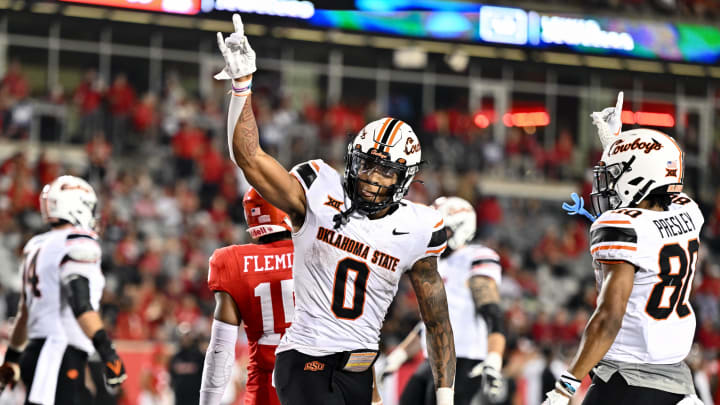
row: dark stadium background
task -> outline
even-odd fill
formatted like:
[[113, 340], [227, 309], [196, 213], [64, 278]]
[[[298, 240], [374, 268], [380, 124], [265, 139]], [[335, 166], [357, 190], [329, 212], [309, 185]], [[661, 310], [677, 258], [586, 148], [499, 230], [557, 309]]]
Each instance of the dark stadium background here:
[[[508, 404], [536, 405], [573, 352], [596, 300], [595, 281], [588, 252], [588, 220], [567, 215], [559, 208], [574, 190], [587, 198], [590, 189], [588, 169], [601, 154], [589, 113], [614, 105], [618, 90], [625, 91], [625, 129], [638, 122], [674, 136], [686, 152], [686, 191], [699, 201], [706, 217], [701, 252], [696, 266], [692, 299], [698, 321], [696, 345], [688, 359], [706, 405], [719, 398], [717, 353], [720, 346], [720, 175], [720, 67], [718, 63], [720, 2], [713, 0], [498, 1], [492, 3], [544, 15], [599, 21], [607, 32], [657, 27], [657, 33], [637, 39], [650, 47], [633, 54], [573, 46], [499, 43], [481, 40], [474, 34], [432, 34], [401, 22], [408, 10], [395, 11], [399, 30], [358, 22], [355, 1], [313, 0], [315, 9], [345, 9], [344, 26], [330, 27], [301, 19], [242, 12], [249, 39], [258, 56], [252, 99], [264, 148], [287, 166], [318, 156], [342, 171], [346, 141], [368, 121], [390, 114], [411, 124], [421, 139], [426, 164], [408, 198], [427, 204], [440, 195], [458, 195], [472, 202], [478, 213], [477, 240], [499, 251], [503, 267], [502, 299], [509, 333], [504, 372], [511, 381]], [[131, 374], [121, 404], [174, 404], [171, 374], [186, 366], [169, 360], [181, 348], [205, 351], [214, 300], [206, 285], [208, 256], [216, 247], [247, 242], [240, 199], [247, 185], [228, 158], [225, 123], [228, 84], [211, 79], [224, 63], [215, 45], [215, 31], [232, 32], [231, 11], [211, 11], [185, 15], [53, 1], [0, 0], [0, 313], [0, 347], [4, 347], [18, 300], [20, 248], [42, 226], [38, 212], [38, 192], [43, 185], [64, 172], [88, 178], [98, 192], [107, 284], [101, 308]], [[392, 349], [419, 320], [416, 301], [405, 279], [387, 317], [381, 342], [385, 351]], [[452, 15], [456, 3], [429, 1], [420, 4], [424, 18], [444, 9], [451, 22], [475, 21], [480, 4], [462, 3], [460, 8], [476, 7], [472, 18]], [[384, 403], [391, 405], [419, 358], [383, 381]], [[241, 399], [245, 347], [239, 347], [236, 404]], [[22, 388], [0, 395], [1, 404], [16, 404]], [[680, 32], [698, 36], [675, 41]]]

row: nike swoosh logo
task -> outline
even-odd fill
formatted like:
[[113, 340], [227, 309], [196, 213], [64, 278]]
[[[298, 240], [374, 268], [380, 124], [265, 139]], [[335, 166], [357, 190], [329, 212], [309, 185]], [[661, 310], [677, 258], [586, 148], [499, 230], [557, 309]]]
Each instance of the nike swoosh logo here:
[[402, 235], [409, 234], [409, 232], [398, 232], [397, 229], [393, 229], [393, 230], [392, 234], [395, 235]]

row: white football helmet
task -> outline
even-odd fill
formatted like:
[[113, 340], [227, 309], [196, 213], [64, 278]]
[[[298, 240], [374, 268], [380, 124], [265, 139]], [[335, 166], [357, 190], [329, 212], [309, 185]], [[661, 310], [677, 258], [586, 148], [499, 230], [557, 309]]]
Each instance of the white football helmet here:
[[474, 238], [476, 230], [476, 213], [472, 205], [467, 201], [458, 197], [440, 197], [433, 202], [433, 207], [443, 215], [445, 228], [449, 229], [447, 243], [449, 249], [455, 250], [470, 242]]
[[49, 184], [45, 185], [42, 190], [40, 197], [41, 216], [46, 223], [53, 224], [62, 220], [81, 228], [89, 230], [94, 230], [96, 222], [95, 211], [97, 204], [97, 198], [92, 186], [82, 179], [74, 176], [65, 175], [59, 177]]
[[605, 148], [600, 164], [593, 168], [593, 190], [591, 197], [593, 211], [598, 216], [608, 210], [635, 206], [650, 194], [675, 194], [682, 191], [684, 170], [683, 165], [683, 152], [673, 138], [659, 131], [648, 129], [636, 129], [622, 132], [616, 140]]
[[[371, 214], [394, 204], [398, 204], [407, 193], [414, 177], [418, 171], [421, 163], [421, 149], [419, 140], [411, 127], [399, 119], [383, 118], [366, 125], [348, 146], [344, 184], [345, 189], [353, 203], [353, 207], [367, 214]], [[369, 201], [360, 196], [358, 174], [369, 167], [380, 170], [387, 174], [397, 174], [397, 179], [394, 185], [390, 186], [388, 192], [383, 192], [384, 187], [376, 183], [378, 190], [373, 199]], [[381, 198], [388, 194], [390, 198]]]

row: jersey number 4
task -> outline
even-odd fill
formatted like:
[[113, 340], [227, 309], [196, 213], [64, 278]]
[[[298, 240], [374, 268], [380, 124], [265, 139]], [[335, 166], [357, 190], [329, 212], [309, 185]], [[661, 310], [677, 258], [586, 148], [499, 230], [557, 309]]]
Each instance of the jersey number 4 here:
[[[692, 282], [699, 245], [698, 239], [689, 240], [687, 251], [677, 243], [665, 245], [659, 253], [660, 280], [653, 288], [646, 306], [646, 312], [657, 321], [667, 319], [675, 310], [679, 317], [683, 318], [691, 313], [690, 309], [686, 302], [686, 296]], [[663, 300], [666, 288], [674, 288], [666, 306]], [[676, 262], [680, 265], [674, 268], [672, 262]]]
[[33, 255], [31, 259], [27, 262], [26, 262], [24, 278], [26, 282], [30, 284], [34, 297], [41, 297], [41, 293], [38, 287], [39, 281], [36, 270], [37, 259], [39, 255], [40, 249], [38, 249]]
[[[370, 271], [366, 263], [349, 258], [346, 258], [338, 262], [336, 269], [333, 290], [332, 311], [338, 318], [354, 320], [361, 316], [363, 312], [367, 282]], [[349, 275], [350, 272], [354, 272], [355, 276], [353, 284], [353, 294], [350, 307], [345, 304], [346, 298], [346, 288]]]

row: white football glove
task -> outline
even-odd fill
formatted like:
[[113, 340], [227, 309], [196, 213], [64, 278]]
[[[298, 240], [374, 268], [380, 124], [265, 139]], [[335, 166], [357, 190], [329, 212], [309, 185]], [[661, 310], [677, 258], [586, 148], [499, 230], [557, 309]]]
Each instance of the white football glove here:
[[563, 394], [554, 389], [546, 393], [546, 398], [541, 405], [566, 405], [569, 403], [570, 397]]
[[384, 367], [379, 374], [383, 376], [394, 373], [407, 361], [408, 357], [406, 350], [402, 348], [396, 348], [387, 356]]
[[467, 376], [471, 378], [482, 376], [481, 385], [483, 393], [488, 400], [492, 403], [500, 402], [505, 395], [505, 386], [501, 371], [502, 365], [502, 357], [495, 353], [490, 353], [482, 364], [481, 362], [474, 367]]
[[622, 122], [621, 118], [623, 101], [623, 93], [621, 90], [618, 94], [617, 102], [615, 107], [609, 107], [604, 109], [600, 112], [594, 112], [590, 115], [593, 123], [598, 128], [598, 133], [603, 149], [613, 142], [621, 132], [622, 128]]
[[233, 14], [233, 23], [235, 30], [230, 36], [224, 39], [222, 33], [217, 33], [218, 46], [225, 60], [226, 64], [223, 70], [213, 77], [218, 80], [238, 79], [256, 72], [256, 56], [255, 52], [251, 47], [244, 33], [243, 23], [239, 14]]
[[482, 376], [481, 385], [483, 393], [491, 403], [495, 403], [499, 402], [503, 399], [505, 390], [503, 377], [501, 371], [489, 365], [484, 365], [482, 372]]
[[678, 405], [703, 405], [703, 402], [697, 396], [693, 394], [694, 395], [686, 395], [681, 401], [676, 404]]

